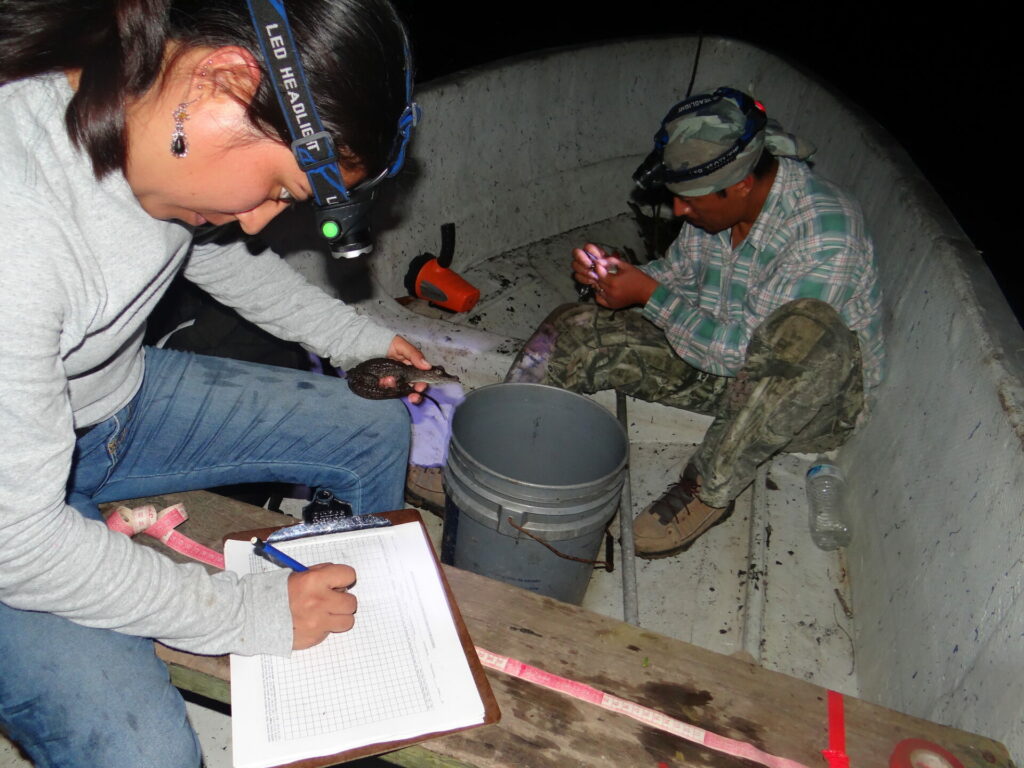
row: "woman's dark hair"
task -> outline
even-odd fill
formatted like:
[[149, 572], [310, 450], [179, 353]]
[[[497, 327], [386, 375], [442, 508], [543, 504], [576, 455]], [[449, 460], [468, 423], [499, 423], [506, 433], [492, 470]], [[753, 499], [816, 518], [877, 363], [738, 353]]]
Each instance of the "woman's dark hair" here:
[[[272, 138], [291, 142], [265, 67], [245, 0], [6, 0], [0, 4], [0, 84], [43, 73], [74, 69], [82, 70], [78, 88], [66, 111], [66, 125], [72, 141], [89, 154], [97, 178], [126, 166], [125, 105], [158, 82], [167, 42], [173, 41], [184, 47], [239, 45], [249, 50], [265, 71], [247, 112], [253, 127]], [[405, 37], [399, 18], [387, 0], [287, 0], [287, 11], [312, 95], [322, 121], [347, 163], [361, 164], [372, 177], [387, 165], [400, 115], [405, 106]]]

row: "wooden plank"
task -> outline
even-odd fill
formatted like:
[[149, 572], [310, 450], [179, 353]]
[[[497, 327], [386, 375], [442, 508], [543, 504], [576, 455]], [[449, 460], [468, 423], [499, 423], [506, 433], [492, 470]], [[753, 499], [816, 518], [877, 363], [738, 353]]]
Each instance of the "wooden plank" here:
[[214, 701], [230, 704], [230, 673], [228, 656], [203, 656], [186, 653], [155, 643], [156, 655], [167, 664], [173, 685], [183, 690], [191, 691]]
[[[819, 751], [827, 746], [826, 690], [817, 686], [476, 575], [446, 567], [446, 574], [476, 645], [650, 707], [720, 735], [749, 742], [766, 751], [815, 767], [824, 764]], [[752, 766], [752, 762], [728, 757], [621, 716], [499, 673], [487, 673], [503, 714], [501, 723], [437, 739], [384, 757], [404, 766], [573, 766], [604, 767], [674, 765]], [[932, 741], [956, 756], [966, 768], [1010, 768], [1012, 764], [1005, 747], [989, 739], [931, 723], [848, 697], [846, 701], [847, 749], [853, 766], [886, 766], [896, 744], [907, 737]], [[209, 511], [218, 518], [200, 523], [189, 535], [208, 543], [219, 542], [225, 532], [260, 526], [251, 506], [187, 494], [186, 507], [199, 518]], [[195, 657], [159, 648], [160, 657], [223, 683], [230, 677], [226, 658]], [[227, 692], [212, 686], [217, 700]]]
[[[820, 750], [827, 746], [826, 689], [553, 600], [452, 569], [447, 574], [477, 645], [639, 703], [718, 734], [749, 742], [768, 752], [814, 766], [822, 765]], [[431, 742], [429, 749], [482, 765], [546, 766], [551, 765], [621, 766], [626, 765], [680, 765], [751, 766], [749, 761], [731, 758], [609, 712], [501, 674], [492, 675], [492, 685], [504, 715], [501, 723], [473, 734], [455, 735]], [[921, 738], [938, 744], [959, 758], [965, 767], [1012, 766], [1006, 749], [995, 741], [931, 723], [848, 697], [846, 701], [847, 749], [853, 766], [886, 766], [894, 746], [904, 738]]]
[[431, 751], [425, 746], [417, 745], [382, 755], [378, 755], [376, 759], [403, 768], [476, 768], [475, 766]]

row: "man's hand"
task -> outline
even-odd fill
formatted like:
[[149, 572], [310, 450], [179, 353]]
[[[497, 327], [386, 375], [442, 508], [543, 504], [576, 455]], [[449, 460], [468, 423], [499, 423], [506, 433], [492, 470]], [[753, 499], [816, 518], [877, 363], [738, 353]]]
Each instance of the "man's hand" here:
[[[385, 357], [406, 364], [410, 364], [421, 370], [427, 370], [433, 366], [426, 360], [421, 350], [403, 337], [396, 334], [389, 347]], [[395, 387], [397, 383], [394, 378], [389, 376], [381, 379], [380, 386], [385, 387]], [[417, 393], [423, 392], [428, 386], [425, 382], [418, 382], [413, 385]], [[422, 403], [422, 397], [418, 394], [411, 394], [408, 399], [414, 403]]]
[[645, 305], [659, 284], [656, 280], [627, 262], [608, 254], [599, 246], [589, 243], [585, 247], [573, 250], [573, 262], [574, 278], [580, 283], [593, 286], [595, 290], [595, 299], [598, 304], [614, 310], [638, 304]]
[[293, 650], [300, 650], [319, 644], [331, 633], [349, 631], [353, 626], [357, 603], [356, 597], [346, 591], [355, 581], [355, 571], [348, 565], [320, 564], [310, 567], [307, 571], [292, 573], [288, 579], [289, 606], [292, 614], [293, 632]]
[[607, 275], [606, 261], [611, 257], [601, 247], [590, 242], [581, 248], [574, 249], [572, 253], [572, 262], [573, 276], [576, 281], [582, 284], [596, 287], [598, 280], [602, 275]]

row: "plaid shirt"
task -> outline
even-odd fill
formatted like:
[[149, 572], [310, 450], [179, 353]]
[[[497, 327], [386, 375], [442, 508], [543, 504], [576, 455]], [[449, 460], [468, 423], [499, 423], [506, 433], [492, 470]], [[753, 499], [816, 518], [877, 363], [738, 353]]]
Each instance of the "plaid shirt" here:
[[742, 364], [753, 332], [773, 310], [798, 298], [817, 298], [834, 306], [848, 327], [858, 335], [864, 366], [865, 387], [868, 392], [881, 381], [884, 353], [881, 325], [880, 296], [871, 241], [858, 205], [837, 187], [813, 174], [805, 164], [780, 157], [778, 171], [762, 210], [744, 241], [733, 250], [730, 230], [713, 235], [686, 224], [664, 257], [641, 268], [660, 283], [644, 308], [644, 315], [663, 331], [675, 351], [687, 362], [701, 370], [717, 375], [734, 376]]

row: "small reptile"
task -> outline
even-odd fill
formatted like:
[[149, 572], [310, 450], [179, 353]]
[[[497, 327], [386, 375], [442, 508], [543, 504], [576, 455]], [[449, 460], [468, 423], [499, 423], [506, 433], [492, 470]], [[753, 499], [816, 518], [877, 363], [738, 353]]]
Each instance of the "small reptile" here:
[[[418, 382], [435, 383], [460, 381], [458, 376], [447, 373], [443, 367], [437, 366], [424, 370], [386, 358], [373, 358], [364, 361], [348, 370], [346, 376], [351, 391], [357, 395], [369, 399], [379, 399], [400, 398], [415, 392], [413, 384]], [[393, 377], [395, 386], [385, 386], [381, 384], [381, 378]], [[437, 405], [436, 401], [421, 392], [428, 398]]]

